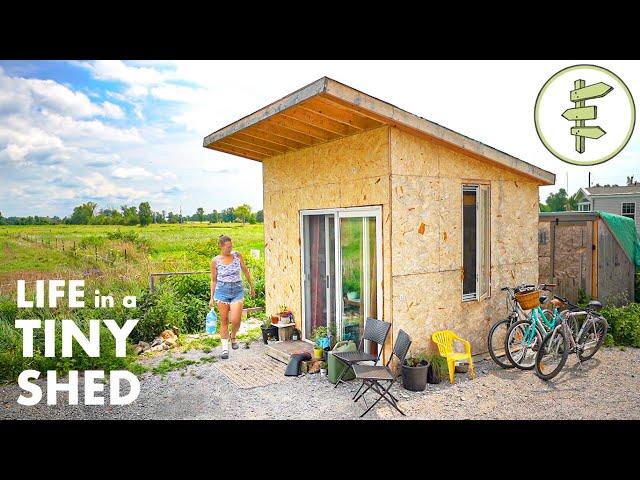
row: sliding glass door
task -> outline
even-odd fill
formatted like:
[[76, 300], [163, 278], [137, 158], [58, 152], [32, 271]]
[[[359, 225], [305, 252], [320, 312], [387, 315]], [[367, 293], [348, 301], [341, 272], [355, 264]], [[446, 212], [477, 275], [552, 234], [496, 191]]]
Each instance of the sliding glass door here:
[[336, 329], [334, 293], [335, 289], [335, 219], [333, 214], [315, 214], [303, 216], [303, 256], [304, 260], [303, 277], [303, 307], [305, 319], [304, 325], [304, 339], [311, 339], [313, 330], [317, 327], [324, 326], [333, 331]]
[[304, 338], [311, 341], [314, 328], [326, 325], [335, 336], [335, 340], [353, 340], [358, 343], [367, 317], [381, 318], [382, 273], [381, 256], [381, 207], [356, 208], [325, 210], [309, 210], [301, 212], [303, 280], [303, 320]]

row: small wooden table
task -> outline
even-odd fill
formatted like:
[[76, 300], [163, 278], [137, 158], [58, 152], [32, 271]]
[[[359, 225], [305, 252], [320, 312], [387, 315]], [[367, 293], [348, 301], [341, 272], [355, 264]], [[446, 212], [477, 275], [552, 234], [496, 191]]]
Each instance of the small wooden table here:
[[279, 341], [285, 341], [291, 339], [295, 328], [295, 321], [290, 323], [283, 323], [271, 324], [278, 328], [278, 337]]

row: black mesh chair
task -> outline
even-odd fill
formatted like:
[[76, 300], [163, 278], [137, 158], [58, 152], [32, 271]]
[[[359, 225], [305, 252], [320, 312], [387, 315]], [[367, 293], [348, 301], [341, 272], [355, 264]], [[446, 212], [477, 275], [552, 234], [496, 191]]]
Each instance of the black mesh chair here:
[[[374, 318], [367, 318], [364, 329], [364, 332], [359, 344], [358, 351], [354, 352], [340, 352], [330, 353], [338, 360], [346, 365], [338, 378], [334, 387], [335, 388], [341, 383], [345, 383], [342, 379], [352, 366], [361, 362], [369, 361], [378, 362], [391, 325], [390, 323]], [[375, 355], [364, 352], [365, 340], [373, 342], [379, 345], [377, 350], [379, 354]]]
[[[372, 365], [352, 365], [357, 379], [362, 379], [362, 384], [354, 396], [354, 402], [357, 402], [365, 393], [371, 389], [379, 395], [375, 402], [364, 411], [360, 417], [365, 415], [383, 398], [405, 417], [405, 414], [397, 406], [397, 399], [390, 393], [390, 389], [397, 378], [412, 341], [408, 334], [402, 330], [399, 330], [397, 339], [394, 345], [392, 355], [384, 366]], [[391, 370], [389, 366], [394, 356], [398, 358], [399, 363], [395, 375]], [[385, 389], [380, 382], [389, 382]], [[360, 393], [359, 392], [366, 384], [366, 389]]]

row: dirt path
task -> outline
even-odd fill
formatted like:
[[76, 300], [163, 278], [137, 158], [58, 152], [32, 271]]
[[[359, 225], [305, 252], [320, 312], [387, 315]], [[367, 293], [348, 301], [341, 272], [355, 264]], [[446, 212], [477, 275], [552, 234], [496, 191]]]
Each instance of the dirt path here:
[[[440, 385], [428, 385], [426, 391], [418, 393], [406, 391], [399, 385], [393, 389], [408, 417], [402, 417], [382, 401], [366, 418], [377, 419], [640, 419], [640, 349], [626, 349], [608, 348], [601, 351], [580, 370], [572, 355], [561, 375], [551, 382], [542, 382], [533, 373], [514, 370], [502, 370], [489, 361], [476, 362], [477, 379], [469, 381], [466, 374], [457, 374], [455, 386], [443, 381]], [[168, 373], [165, 378], [148, 372], [141, 377], [141, 394], [133, 404], [126, 406], [66, 406], [66, 397], [61, 394], [58, 406], [47, 406], [45, 401], [33, 407], [22, 407], [15, 402], [22, 390], [16, 385], [0, 386], [0, 419], [14, 418], [43, 419], [280, 419], [357, 419], [365, 407], [362, 401], [355, 404], [351, 401], [351, 392], [356, 386], [355, 382], [335, 388], [320, 374], [297, 377], [274, 376], [276, 383], [248, 389], [238, 388], [218, 367], [224, 362], [235, 362], [239, 367], [249, 364], [253, 358], [264, 356], [264, 346], [254, 342], [249, 349], [232, 350], [230, 360], [207, 361]], [[188, 359], [219, 358], [219, 348], [208, 354], [195, 350], [182, 356]], [[276, 366], [284, 371], [284, 364]]]

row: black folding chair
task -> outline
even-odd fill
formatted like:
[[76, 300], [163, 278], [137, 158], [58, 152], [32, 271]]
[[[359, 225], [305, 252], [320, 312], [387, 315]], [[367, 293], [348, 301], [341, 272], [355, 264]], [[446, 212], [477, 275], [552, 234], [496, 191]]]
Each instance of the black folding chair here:
[[[338, 378], [334, 387], [335, 389], [341, 383], [346, 383], [342, 379], [351, 368], [355, 364], [362, 362], [369, 361], [378, 362], [391, 325], [390, 323], [374, 318], [367, 318], [364, 329], [364, 332], [359, 344], [358, 351], [354, 352], [332, 352], [335, 358], [346, 365]], [[378, 344], [377, 355], [364, 352], [365, 340]]]
[[[355, 364], [353, 367], [357, 379], [362, 379], [362, 384], [354, 396], [354, 402], [357, 402], [365, 393], [371, 389], [379, 395], [375, 402], [365, 410], [360, 417], [365, 415], [383, 398], [405, 417], [405, 414], [397, 406], [397, 399], [390, 393], [390, 389], [396, 380], [406, 356], [412, 341], [408, 334], [402, 330], [399, 330], [397, 339], [394, 345], [392, 355], [384, 366]], [[389, 366], [394, 355], [398, 358], [399, 362], [395, 375], [391, 370]], [[386, 388], [382, 386], [381, 382], [389, 382]], [[359, 394], [359, 392], [366, 384], [367, 388]]]

